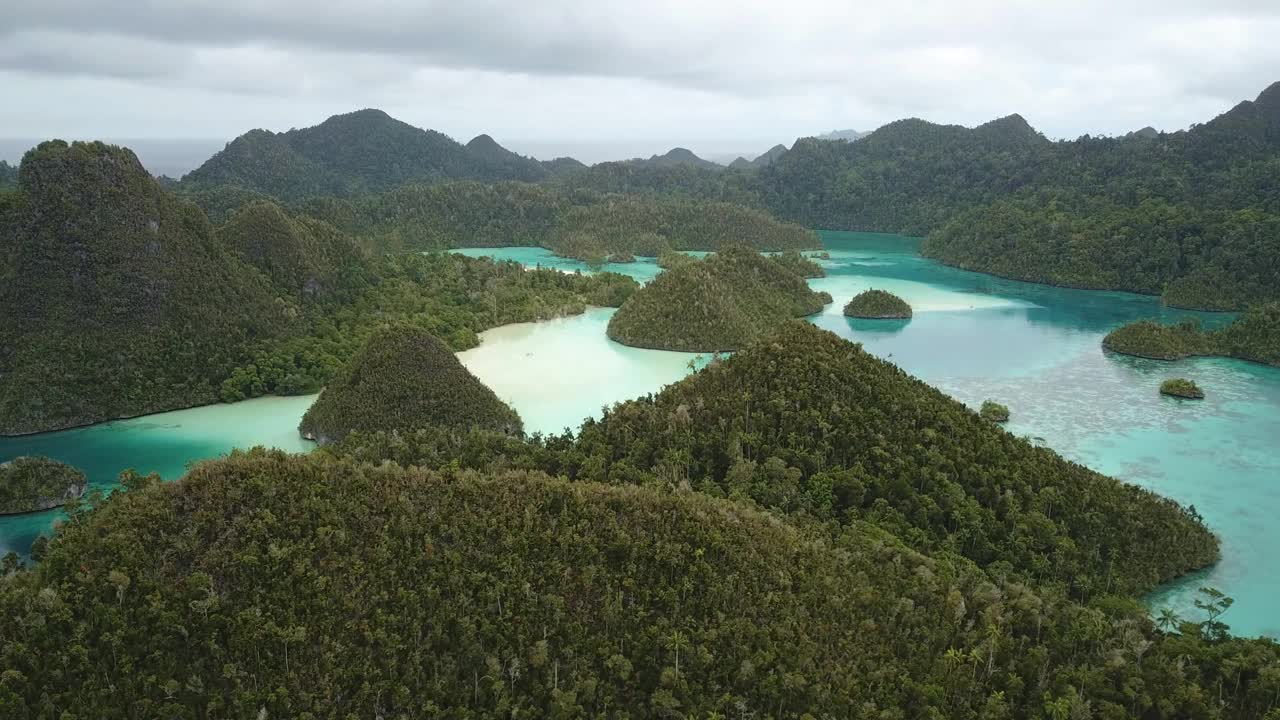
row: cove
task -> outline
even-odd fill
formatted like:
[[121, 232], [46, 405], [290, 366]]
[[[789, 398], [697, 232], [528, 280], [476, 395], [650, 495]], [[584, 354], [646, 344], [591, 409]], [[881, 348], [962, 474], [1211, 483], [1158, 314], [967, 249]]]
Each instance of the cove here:
[[[1192, 316], [1213, 327], [1231, 317], [1167, 309], [1155, 298], [1125, 293], [1071, 290], [1011, 281], [945, 267], [917, 255], [918, 241], [889, 235], [822, 233], [832, 259], [821, 262], [829, 276], [811, 281], [814, 288], [831, 292], [835, 302], [811, 321], [855, 342], [975, 408], [987, 397], [1010, 406], [1009, 431], [1048, 445], [1070, 459], [1196, 507], [1223, 542], [1223, 559], [1216, 567], [1156, 592], [1149, 600], [1153, 607], [1171, 606], [1188, 617], [1198, 617], [1190, 601], [1200, 585], [1215, 585], [1237, 600], [1224, 618], [1238, 635], [1280, 635], [1280, 617], [1273, 604], [1280, 591], [1280, 526], [1271, 521], [1280, 511], [1280, 370], [1232, 360], [1199, 358], [1169, 364], [1106, 354], [1100, 338], [1117, 325], [1147, 317], [1169, 322]], [[595, 308], [580, 316], [488, 330], [479, 347], [459, 354], [467, 367], [521, 413], [528, 432], [559, 432], [612, 403], [656, 391], [688, 373], [693, 355], [627, 348], [608, 341], [604, 329], [613, 310]], [[312, 397], [270, 398], [169, 413], [55, 433], [0, 440], [0, 461], [21, 454], [44, 454], [85, 468], [94, 487], [110, 487], [119, 471], [128, 467], [177, 478], [189, 462], [260, 444], [301, 451], [311, 446], [297, 437], [296, 426]], [[874, 286], [904, 297], [916, 310], [911, 321], [863, 321], [844, 318], [839, 309], [852, 295]], [[36, 534], [47, 531], [58, 515], [52, 512], [0, 518], [0, 550], [26, 551]], [[483, 248], [458, 252], [587, 273], [584, 263], [555, 257], [543, 248]], [[1208, 399], [1192, 404], [1158, 396], [1159, 381], [1174, 375], [1192, 378], [1208, 393]], [[605, 267], [646, 282], [660, 271], [651, 257], [635, 263]]]
[[[1168, 322], [1194, 317], [1210, 328], [1229, 321], [1231, 316], [1164, 308], [1157, 298], [1126, 293], [1066, 289], [1008, 280], [947, 267], [918, 255], [918, 240], [889, 235], [823, 232], [823, 241], [832, 258], [821, 262], [828, 276], [810, 281], [813, 288], [830, 292], [835, 302], [810, 321], [845, 337], [975, 408], [988, 397], [1010, 406], [1008, 431], [1049, 446], [1067, 458], [1195, 507], [1222, 541], [1221, 563], [1153, 593], [1148, 602], [1155, 608], [1172, 607], [1189, 619], [1199, 617], [1192, 603], [1199, 586], [1216, 586], [1237, 600], [1224, 618], [1236, 634], [1280, 636], [1280, 617], [1273, 600], [1280, 595], [1280, 526], [1271, 521], [1280, 513], [1280, 370], [1235, 360], [1202, 358], [1169, 363], [1118, 356], [1102, 351], [1101, 338], [1116, 326], [1146, 317]], [[551, 329], [532, 347], [527, 339], [513, 343], [504, 365], [508, 378], [538, 377], [547, 386], [574, 387], [576, 396], [599, 391], [587, 383], [575, 387], [576, 357], [589, 358], [617, 347], [603, 335], [609, 311], [599, 311]], [[916, 314], [910, 321], [870, 321], [845, 318], [840, 309], [853, 295], [870, 288], [886, 289], [910, 302]], [[591, 407], [589, 400], [556, 392], [520, 394], [503, 394], [522, 414], [567, 420], [575, 416], [572, 406]], [[543, 249], [507, 248], [469, 251], [492, 257], [586, 272], [585, 264], [553, 258]], [[1159, 396], [1159, 382], [1172, 375], [1192, 378], [1208, 393], [1208, 399], [1193, 404]], [[607, 268], [648, 280], [651, 270], [638, 263]], [[507, 341], [491, 334], [480, 348], [497, 356]], [[471, 367], [486, 382], [501, 383], [481, 367]], [[536, 359], [540, 352], [562, 357], [561, 364]], [[600, 332], [584, 332], [578, 324], [598, 323]]]

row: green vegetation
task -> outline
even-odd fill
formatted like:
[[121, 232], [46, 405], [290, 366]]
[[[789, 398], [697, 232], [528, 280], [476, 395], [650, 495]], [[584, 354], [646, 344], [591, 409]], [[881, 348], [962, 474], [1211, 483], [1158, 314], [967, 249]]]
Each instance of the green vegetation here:
[[0, 363], [0, 435], [47, 430], [217, 401], [217, 387], [251, 343], [276, 341], [299, 331], [295, 308], [279, 298], [267, 280], [219, 243], [203, 213], [159, 187], [129, 150], [99, 143], [67, 143], [47, 142], [28, 152], [20, 168], [21, 186], [10, 214], [11, 232], [0, 233]]
[[1222, 328], [1205, 332], [1195, 321], [1186, 321], [1169, 327], [1153, 321], [1140, 321], [1120, 327], [1108, 334], [1103, 341], [1103, 347], [1113, 352], [1160, 360], [1177, 360], [1195, 356], [1226, 356], [1280, 367], [1280, 304], [1253, 307]]
[[351, 196], [390, 190], [403, 185], [456, 179], [533, 181], [547, 176], [547, 170], [537, 161], [510, 153], [484, 135], [464, 146], [442, 134], [409, 126], [377, 110], [364, 110], [330, 117], [318, 126], [278, 134], [256, 129], [236, 138], [212, 158], [182, 179], [183, 189], [200, 190], [226, 185], [289, 200], [320, 196]]
[[353, 433], [337, 445], [304, 457], [259, 450], [197, 465], [179, 483], [125, 474], [126, 490], [73, 509], [37, 565], [0, 580], [0, 710], [16, 717], [511, 717], [732, 717], [746, 712], [772, 717], [1154, 717], [1263, 718], [1276, 706], [1280, 652], [1272, 641], [1231, 640], [1222, 618], [1232, 599], [1206, 589], [1195, 619], [1162, 613], [1159, 628], [1133, 595], [1216, 557], [1216, 543], [1194, 514], [1148, 492], [1108, 479], [992, 427], [957, 402], [828, 332], [796, 322], [653, 396], [615, 406], [575, 436], [522, 439], [491, 432], [429, 426], [406, 432]]
[[630, 297], [610, 320], [607, 330], [610, 338], [628, 346], [694, 352], [713, 352], [734, 350], [769, 332], [787, 320], [819, 312], [830, 296], [812, 291], [790, 264], [760, 254], [750, 248], [729, 246], [701, 261], [678, 262]]
[[587, 420], [578, 434], [527, 443], [475, 436], [461, 439], [430, 432], [398, 437], [376, 436], [352, 437], [336, 450], [360, 459], [447, 468], [459, 457], [463, 466], [479, 470], [526, 469], [608, 484], [656, 484], [683, 487], [826, 520], [874, 522], [922, 552], [959, 554], [1002, 575], [1040, 586], [1060, 586], [1081, 599], [1108, 593], [1138, 593], [1217, 559], [1217, 543], [1194, 514], [1153, 493], [1101, 475], [994, 427], [962, 404], [835, 335], [804, 322], [794, 321], [654, 396], [616, 405], [598, 420]]
[[825, 270], [818, 263], [796, 250], [788, 250], [773, 256], [774, 260], [784, 265], [803, 278], [810, 279], [826, 277]]
[[1153, 359], [1170, 361], [1194, 356], [1210, 354], [1210, 345], [1207, 336], [1196, 321], [1189, 320], [1170, 327], [1151, 320], [1145, 320], [1124, 325], [1108, 333], [1102, 341], [1103, 347], [1114, 352]]
[[844, 307], [843, 314], [848, 317], [878, 319], [906, 319], [912, 317], [912, 309], [909, 304], [897, 296], [885, 291], [877, 289], [869, 289], [853, 297]]
[[923, 254], [956, 266], [1016, 278], [1060, 285], [1161, 294], [1170, 305], [1214, 310], [1235, 309], [1280, 298], [1280, 204], [1273, 179], [1280, 170], [1280, 86], [1277, 82], [1251, 101], [1185, 132], [1130, 138], [1085, 137], [1061, 142], [1048, 141], [1016, 114], [970, 129], [909, 119], [891, 123], [855, 142], [802, 139], [766, 166], [753, 171], [715, 171], [690, 167], [640, 168], [609, 162], [555, 179], [557, 184], [578, 189], [697, 197], [759, 207], [779, 218], [812, 228], [889, 232], [926, 237]]
[[30, 151], [22, 164], [22, 190], [0, 197], [0, 223], [13, 229], [0, 235], [0, 324], [0, 434], [27, 433], [271, 393], [288, 394], [315, 392], [362, 346], [374, 329], [386, 324], [411, 324], [438, 336], [457, 351], [476, 345], [478, 332], [500, 325], [582, 312], [588, 305], [619, 306], [638, 284], [614, 273], [588, 277], [444, 254], [373, 254], [329, 224], [257, 201], [239, 210], [216, 233], [199, 209], [158, 186], [128, 150], [107, 145], [51, 142]]
[[6, 161], [0, 160], [0, 192], [16, 190], [18, 183], [18, 170], [16, 167], [9, 165]]
[[402, 326], [382, 329], [375, 333], [366, 344], [337, 374], [302, 418], [300, 430], [304, 436], [324, 444], [341, 439], [351, 432], [408, 431], [423, 427], [436, 426], [465, 430], [476, 428], [498, 431], [507, 434], [521, 434], [522, 425], [518, 415], [466, 369], [447, 345], [424, 330]]
[[1004, 405], [990, 400], [986, 400], [982, 404], [978, 413], [982, 418], [991, 422], [999, 423], [1008, 422], [1010, 415], [1008, 407]]
[[563, 193], [550, 187], [517, 183], [490, 185], [462, 182], [407, 187], [385, 194], [350, 200], [318, 198], [301, 203], [299, 210], [387, 250], [435, 250], [456, 247], [543, 246], [563, 256], [602, 263], [611, 255], [659, 256], [669, 250], [714, 250], [726, 243], [749, 245], [759, 250], [807, 249], [821, 247], [816, 234], [799, 226], [778, 221], [762, 211], [730, 204], [683, 199], [604, 196]]
[[85, 474], [75, 467], [40, 456], [22, 456], [0, 464], [0, 514], [22, 513], [46, 510], [61, 506], [82, 494], [87, 486]]
[[1205, 396], [1203, 392], [1193, 381], [1182, 378], [1176, 378], [1163, 381], [1160, 387], [1161, 394], [1188, 399], [1203, 399]]

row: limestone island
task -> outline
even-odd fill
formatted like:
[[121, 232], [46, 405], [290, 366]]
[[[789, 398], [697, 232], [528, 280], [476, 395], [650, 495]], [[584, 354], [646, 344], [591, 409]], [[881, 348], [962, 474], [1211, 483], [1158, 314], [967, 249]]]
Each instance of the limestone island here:
[[87, 485], [85, 474], [73, 466], [40, 456], [21, 456], [0, 464], [0, 515], [34, 512], [48, 510], [59, 507], [80, 496], [85, 492]]
[[1190, 357], [1207, 356], [1230, 357], [1280, 367], [1280, 302], [1250, 306], [1229, 323], [1210, 330], [1202, 329], [1196, 320], [1189, 320], [1173, 325], [1165, 325], [1149, 320], [1130, 323], [1111, 332], [1102, 341], [1103, 347], [1111, 352], [1158, 360], [1178, 360]]
[[498, 398], [495, 393], [468, 371], [444, 342], [422, 329], [410, 326], [395, 326], [378, 330], [338, 373], [303, 416], [299, 429], [304, 437], [324, 444], [340, 441], [350, 432], [409, 431], [432, 426], [462, 430], [481, 429], [516, 435], [522, 434], [522, 423], [517, 413]]
[[875, 289], [869, 289], [852, 298], [845, 306], [843, 312], [845, 316], [866, 319], [910, 319], [912, 315], [912, 308], [904, 300], [886, 291]]
[[1196, 321], [1186, 321], [1169, 327], [1150, 320], [1144, 320], [1125, 325], [1112, 331], [1105, 336], [1102, 342], [1104, 349], [1117, 353], [1150, 359], [1172, 361], [1194, 356], [1210, 354], [1210, 343]]
[[829, 294], [813, 291], [796, 271], [786, 263], [742, 246], [729, 246], [701, 261], [691, 258], [674, 263], [647, 285], [634, 293], [611, 318], [607, 331], [610, 339], [634, 347], [690, 352], [733, 351], [760, 337], [789, 320], [819, 312], [831, 299]]
[[987, 400], [982, 403], [979, 414], [982, 418], [991, 422], [998, 423], [1008, 422], [1010, 415], [1008, 407], [1004, 405], [990, 400]]
[[1192, 381], [1184, 378], [1174, 378], [1163, 381], [1160, 387], [1160, 394], [1183, 399], [1204, 399], [1205, 395], [1203, 391]]

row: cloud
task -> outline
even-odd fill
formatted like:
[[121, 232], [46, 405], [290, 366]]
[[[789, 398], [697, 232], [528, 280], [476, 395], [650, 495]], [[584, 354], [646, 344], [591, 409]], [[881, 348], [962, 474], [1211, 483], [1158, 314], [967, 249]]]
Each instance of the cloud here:
[[971, 125], [1016, 111], [1053, 136], [1121, 132], [1148, 124], [1173, 129], [1208, 119], [1280, 78], [1280, 2], [1255, 0], [1220, 0], [1211, 6], [1196, 0], [893, 0], [649, 1], [543, 0], [538, 2], [371, 0], [358, 5], [294, 0], [41, 0], [2, 0], [6, 22], [0, 29], [0, 71], [25, 108], [13, 128], [46, 126], [39, 113], [62, 113], [41, 99], [67, 103], [68, 89], [97, 78], [133, 99], [139, 127], [159, 126], [154, 107], [176, 93], [211, 111], [186, 127], [229, 134], [269, 123], [313, 124], [323, 117], [300, 117], [304, 111], [378, 105], [434, 127], [536, 138], [609, 135], [768, 138], [782, 140], [835, 127], [871, 128], [906, 114]]

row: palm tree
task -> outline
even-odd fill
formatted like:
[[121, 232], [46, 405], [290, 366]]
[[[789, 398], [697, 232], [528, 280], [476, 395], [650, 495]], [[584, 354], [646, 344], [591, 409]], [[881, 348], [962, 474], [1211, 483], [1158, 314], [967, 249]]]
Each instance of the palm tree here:
[[1181, 622], [1180, 616], [1170, 607], [1165, 607], [1160, 610], [1156, 620], [1157, 627], [1166, 632], [1172, 632], [1177, 629]]

